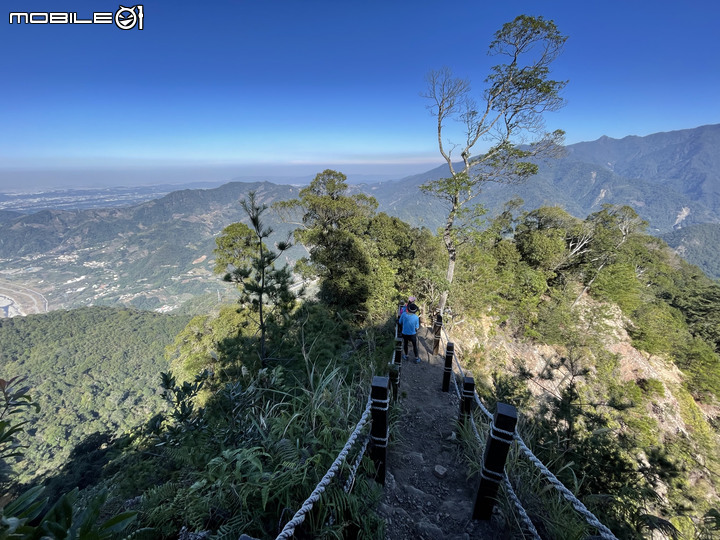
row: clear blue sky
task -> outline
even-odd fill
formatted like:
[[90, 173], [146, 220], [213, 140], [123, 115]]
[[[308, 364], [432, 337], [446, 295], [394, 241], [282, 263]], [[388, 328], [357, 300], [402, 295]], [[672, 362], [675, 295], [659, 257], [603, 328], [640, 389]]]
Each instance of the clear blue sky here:
[[[479, 92], [490, 65], [497, 62], [485, 55], [494, 31], [520, 13], [552, 18], [568, 39], [564, 53], [554, 66], [554, 77], [568, 80], [565, 109], [547, 116], [547, 127], [565, 129], [568, 143], [598, 139], [602, 134], [618, 138], [720, 123], [720, 3], [714, 1], [613, 1], [481, 2], [477, 0], [413, 1], [238, 0], [230, 2], [145, 1], [143, 30], [121, 31], [113, 25], [9, 25], [9, 11], [74, 12], [84, 19], [92, 12], [116, 11], [117, 0], [7, 0], [0, 23], [0, 97], [0, 169], [104, 169], [116, 167], [221, 166], [247, 174], [306, 174], [327, 167], [396, 177], [402, 172], [419, 172], [439, 164], [433, 122], [420, 95], [427, 71], [449, 65], [457, 75], [469, 78]], [[0, 188], [7, 187], [11, 177], [2, 175]]]

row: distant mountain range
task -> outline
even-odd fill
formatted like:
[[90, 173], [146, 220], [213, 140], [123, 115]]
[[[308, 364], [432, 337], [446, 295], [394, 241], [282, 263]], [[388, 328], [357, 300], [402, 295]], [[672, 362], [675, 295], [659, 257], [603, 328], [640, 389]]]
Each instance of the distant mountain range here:
[[[492, 215], [507, 201], [517, 196], [523, 199], [528, 210], [544, 205], [557, 205], [582, 218], [599, 209], [603, 203], [631, 205], [649, 223], [651, 232], [661, 234], [699, 223], [720, 223], [720, 124], [641, 137], [631, 136], [619, 140], [603, 137], [595, 141], [569, 145], [563, 158], [542, 165], [538, 175], [519, 186], [489, 184], [479, 198]], [[366, 186], [366, 190], [378, 199], [382, 210], [410, 221], [424, 220], [439, 226], [442, 220], [436, 216], [435, 208], [426, 208], [433, 200], [418, 193], [416, 188], [426, 181], [448, 176], [448, 167], [442, 166], [422, 174], [375, 186]]]
[[[211, 189], [186, 189], [169, 193], [163, 197], [132, 206], [81, 210], [45, 210], [27, 215], [0, 210], [0, 278], [34, 288], [45, 295], [53, 309], [101, 303], [129, 303], [141, 308], [173, 310], [198, 294], [218, 293], [224, 287], [212, 273], [214, 240], [222, 228], [245, 217], [238, 202], [254, 189], [265, 204], [298, 196], [299, 187], [265, 182], [233, 182]], [[720, 275], [720, 169], [720, 124], [692, 129], [617, 140], [603, 137], [595, 141], [568, 145], [565, 157], [542, 166], [538, 175], [521, 186], [489, 184], [479, 198], [492, 216], [511, 198], [523, 197], [526, 210], [545, 205], [558, 205], [580, 218], [600, 209], [603, 203], [631, 205], [650, 225], [650, 232], [664, 237], [681, 254], [716, 278]], [[354, 185], [349, 189], [373, 195], [379, 202], [379, 210], [400, 218], [413, 225], [435, 229], [442, 224], [445, 212], [441, 202], [421, 193], [417, 188], [424, 182], [448, 175], [445, 165], [415, 176], [381, 183]], [[278, 222], [276, 238], [284, 237], [292, 228]], [[303, 254], [298, 247], [289, 257], [296, 258]]]

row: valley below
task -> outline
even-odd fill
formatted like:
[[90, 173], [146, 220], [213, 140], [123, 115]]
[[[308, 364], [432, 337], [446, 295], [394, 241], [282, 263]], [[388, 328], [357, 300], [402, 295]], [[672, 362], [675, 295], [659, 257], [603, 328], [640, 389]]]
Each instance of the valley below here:
[[5, 317], [22, 316], [30, 314], [46, 313], [48, 310], [48, 303], [45, 297], [38, 291], [8, 281], [0, 280], [0, 316]]
[[[102, 245], [78, 250], [64, 250], [62, 254], [52, 253], [1, 261], [0, 280], [0, 310], [4, 310], [3, 316], [26, 315], [54, 310], [96, 305], [125, 305], [162, 312], [172, 311], [191, 298], [211, 293], [227, 296], [227, 288], [213, 273], [207, 262], [207, 255], [201, 255], [189, 261], [181, 268], [181, 264], [168, 264], [157, 268], [154, 276], [140, 278], [132, 268], [132, 263], [136, 260], [128, 250], [110, 245]], [[151, 255], [140, 253], [137, 258]]]

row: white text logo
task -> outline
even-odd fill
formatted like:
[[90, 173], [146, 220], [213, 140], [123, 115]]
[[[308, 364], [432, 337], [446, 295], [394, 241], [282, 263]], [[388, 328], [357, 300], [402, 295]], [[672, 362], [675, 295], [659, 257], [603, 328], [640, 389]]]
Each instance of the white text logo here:
[[77, 12], [9, 12], [9, 24], [115, 24], [120, 30], [129, 30], [136, 28], [143, 31], [143, 5], [136, 5], [131, 7], [127, 7], [120, 5], [118, 10], [114, 13], [110, 12], [93, 12], [89, 18], [78, 17]]

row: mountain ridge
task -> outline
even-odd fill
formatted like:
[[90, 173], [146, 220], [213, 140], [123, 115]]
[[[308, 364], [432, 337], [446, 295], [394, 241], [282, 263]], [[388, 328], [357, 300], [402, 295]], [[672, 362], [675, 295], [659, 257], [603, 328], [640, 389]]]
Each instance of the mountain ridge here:
[[[0, 211], [0, 257], [3, 261], [2, 277], [37, 290], [48, 298], [53, 309], [105, 303], [130, 303], [136, 308], [173, 310], [197, 295], [218, 294], [226, 290], [213, 273], [214, 239], [227, 225], [247, 218], [237, 202], [255, 190], [260, 203], [268, 204], [297, 197], [301, 187], [263, 182], [230, 182], [210, 189], [184, 189], [132, 206], [78, 210], [45, 210], [24, 216]], [[567, 146], [566, 157], [542, 166], [537, 176], [522, 185], [487, 184], [479, 197], [491, 217], [500, 212], [504, 202], [517, 197], [524, 199], [526, 211], [545, 205], [562, 207], [580, 219], [601, 209], [603, 204], [630, 205], [649, 223], [649, 231], [658, 236], [702, 224], [720, 223], [720, 157], [720, 124], [691, 129], [622, 139], [605, 138]], [[442, 202], [423, 193], [417, 188], [427, 181], [447, 176], [447, 166], [442, 166], [398, 180], [349, 186], [349, 193], [365, 193], [378, 199], [378, 210], [433, 231], [442, 225], [447, 214]], [[696, 249], [684, 249], [689, 261], [700, 265], [708, 274], [716, 276], [717, 265]], [[295, 227], [277, 220], [272, 224], [277, 231], [271, 243], [285, 238]], [[306, 254], [300, 246], [288, 254], [287, 262], [292, 262]]]

